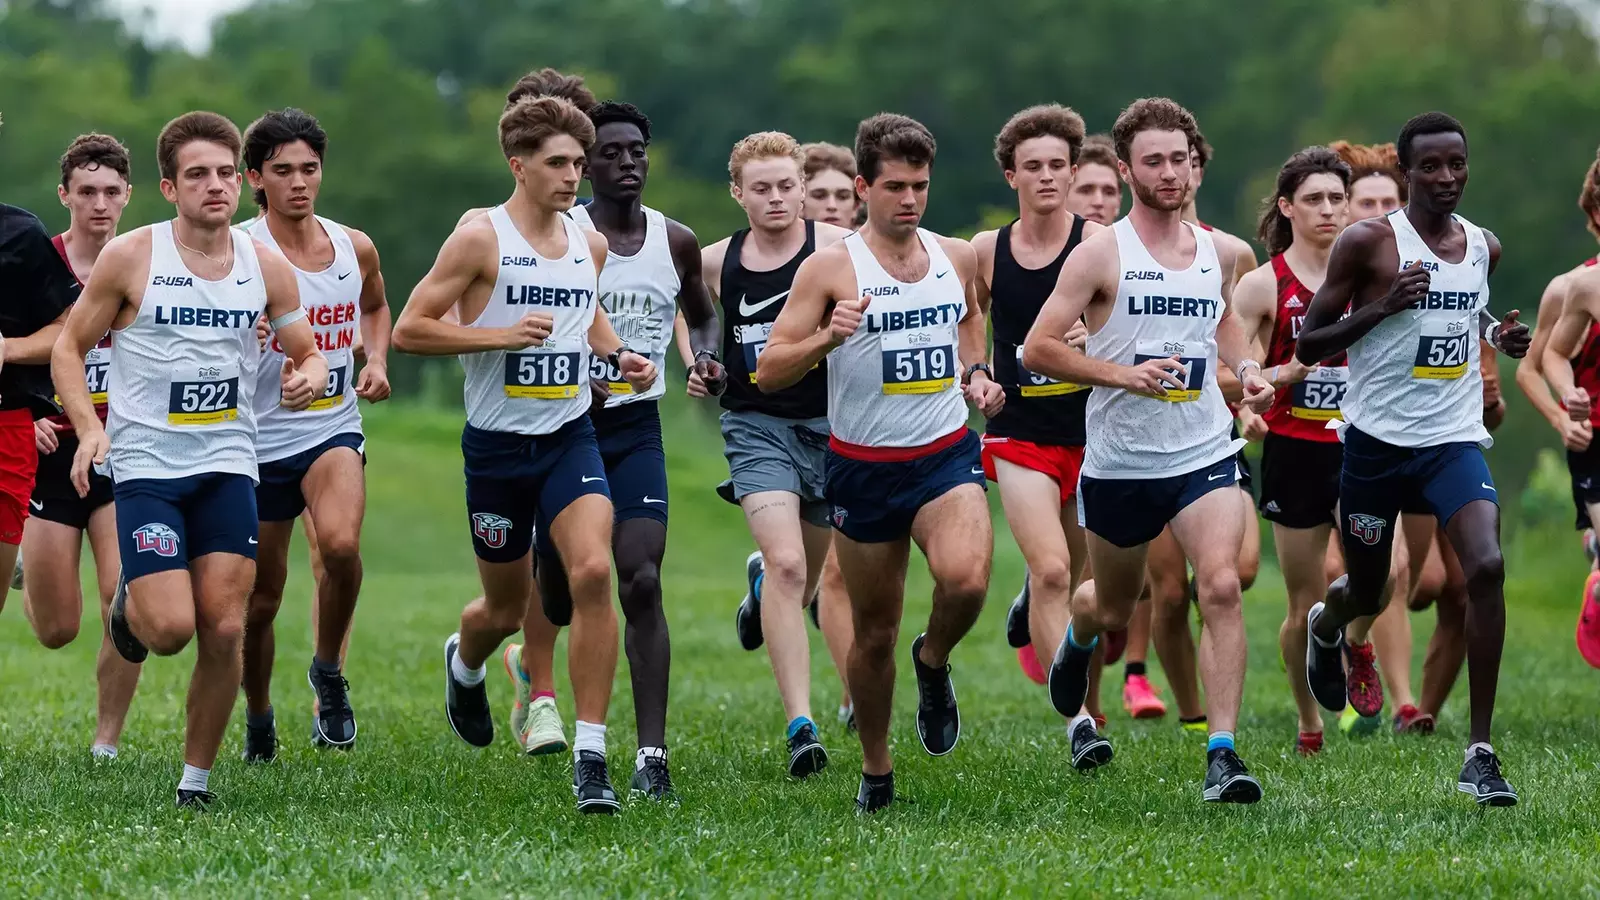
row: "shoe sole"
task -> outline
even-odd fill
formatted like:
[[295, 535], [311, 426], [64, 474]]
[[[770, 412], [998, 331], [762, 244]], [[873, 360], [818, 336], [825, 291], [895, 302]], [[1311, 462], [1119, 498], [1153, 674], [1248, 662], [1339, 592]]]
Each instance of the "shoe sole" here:
[[[746, 594], [736, 610], [735, 624], [736, 636], [741, 647], [747, 651], [757, 650], [764, 645], [764, 635], [761, 630], [759, 612], [751, 594]], [[750, 620], [754, 620], [750, 636], [746, 635], [747, 627], [745, 623]]]
[[1114, 750], [1109, 741], [1102, 738], [1073, 755], [1072, 766], [1080, 772], [1087, 772], [1110, 763], [1114, 757]]
[[[1319, 696], [1312, 679], [1313, 659], [1319, 649], [1311, 626], [1318, 613], [1324, 608], [1324, 603], [1318, 602], [1307, 613], [1306, 680], [1307, 687], [1316, 702], [1322, 707], [1332, 712], [1342, 712], [1347, 704], [1347, 686], [1342, 686], [1338, 692], [1340, 699], [1337, 706], [1330, 705]], [[1340, 663], [1341, 672], [1343, 662], [1341, 658]]]
[[[359, 730], [352, 710], [352, 735], [348, 740], [341, 742], [329, 738], [321, 726], [320, 716], [314, 718], [313, 722], [315, 733], [313, 740], [313, 745], [319, 745], [335, 749], [350, 749], [354, 744]], [[308, 672], [308, 684], [315, 693], [315, 686]]]
[[445, 705], [446, 719], [452, 732], [460, 739], [471, 746], [479, 748], [485, 748], [492, 745], [492, 720], [489, 740], [482, 744], [478, 744], [468, 739], [457, 729], [454, 720], [449, 711], [450, 690], [454, 683], [450, 671], [452, 639], [459, 646], [459, 637], [454, 635], [447, 639], [444, 646], [444, 657], [446, 680]]
[[1129, 713], [1130, 717], [1136, 720], [1147, 720], [1164, 718], [1167, 710], [1163, 707], [1145, 707], [1135, 710], [1125, 706], [1125, 710]]
[[[583, 814], [615, 814], [620, 810], [621, 804], [619, 800], [592, 799], [590, 800], [579, 800], [577, 804], [578, 811]], [[575, 784], [572, 789], [576, 798], [578, 789]]]
[[1253, 777], [1247, 776], [1237, 776], [1220, 785], [1204, 789], [1203, 798], [1206, 802], [1248, 804], [1259, 802], [1262, 797], [1262, 790], [1260, 785]]
[[1436, 726], [1436, 720], [1431, 716], [1424, 715], [1412, 721], [1402, 728], [1397, 729], [1397, 734], [1413, 734], [1423, 736], [1430, 736], [1434, 733]]
[[567, 750], [568, 746], [564, 739], [550, 741], [530, 747], [525, 747], [525, 755], [532, 757], [557, 754]]
[[788, 771], [791, 778], [803, 779], [819, 773], [827, 767], [829, 761], [825, 749], [819, 744], [811, 744], [793, 752], [789, 762]]
[[1457, 791], [1472, 795], [1479, 806], [1508, 807], [1517, 805], [1518, 797], [1515, 793], [1497, 791], [1484, 794], [1478, 792], [1474, 786], [1465, 782], [1458, 782]]

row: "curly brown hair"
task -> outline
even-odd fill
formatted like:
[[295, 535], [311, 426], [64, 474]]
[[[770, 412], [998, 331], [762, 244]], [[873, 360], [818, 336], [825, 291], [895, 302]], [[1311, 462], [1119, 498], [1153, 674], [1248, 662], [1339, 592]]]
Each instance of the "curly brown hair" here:
[[877, 178], [885, 160], [901, 160], [915, 167], [934, 165], [937, 147], [936, 141], [926, 126], [909, 117], [891, 113], [880, 113], [859, 123], [855, 144], [855, 156], [858, 173], [871, 185]]
[[1131, 143], [1136, 135], [1145, 131], [1179, 131], [1186, 135], [1189, 146], [1202, 153], [1207, 150], [1193, 114], [1170, 98], [1139, 98], [1131, 104], [1117, 117], [1112, 130], [1112, 137], [1117, 158], [1125, 163], [1130, 162]]
[[1600, 205], [1600, 148], [1596, 150], [1596, 158], [1586, 171], [1577, 206], [1586, 214], [1586, 228], [1599, 239], [1600, 237]]
[[507, 158], [530, 155], [540, 149], [547, 140], [559, 134], [569, 135], [578, 141], [585, 153], [594, 145], [596, 128], [586, 114], [570, 101], [555, 96], [523, 97], [502, 114], [499, 124], [500, 143]]
[[1117, 160], [1114, 145], [1109, 136], [1103, 134], [1089, 135], [1084, 139], [1077, 163], [1080, 167], [1084, 165], [1095, 164], [1110, 168], [1113, 172], [1117, 172]]
[[826, 142], [813, 142], [802, 145], [800, 149], [803, 155], [802, 176], [808, 181], [819, 173], [830, 170], [836, 170], [853, 179], [857, 173], [855, 158], [849, 148]]
[[553, 68], [547, 67], [530, 73], [520, 77], [507, 94], [505, 108], [509, 109], [522, 99], [529, 97], [553, 96], [567, 100], [585, 112], [597, 104], [597, 97], [586, 87], [584, 77], [580, 75], [567, 75]]
[[92, 170], [103, 167], [116, 171], [127, 182], [130, 178], [130, 160], [127, 148], [113, 136], [97, 133], [88, 133], [75, 138], [60, 159], [62, 188], [68, 188], [72, 172], [78, 169]]
[[1058, 104], [1032, 106], [1013, 115], [1002, 128], [995, 139], [994, 156], [1003, 172], [1015, 171], [1015, 150], [1024, 141], [1041, 137], [1056, 137], [1067, 143], [1069, 148], [1069, 161], [1073, 166], [1078, 163], [1085, 136], [1085, 126], [1082, 117], [1072, 109]]

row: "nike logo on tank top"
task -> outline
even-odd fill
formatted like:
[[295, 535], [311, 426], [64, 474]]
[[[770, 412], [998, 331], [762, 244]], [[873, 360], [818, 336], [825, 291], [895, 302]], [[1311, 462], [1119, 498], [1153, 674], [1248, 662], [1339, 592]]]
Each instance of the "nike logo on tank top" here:
[[1105, 479], [1154, 479], [1186, 474], [1211, 465], [1235, 453], [1245, 442], [1229, 437], [1232, 421], [1217, 382], [1216, 326], [1226, 312], [1222, 297], [1222, 271], [1211, 235], [1187, 223], [1197, 243], [1191, 266], [1178, 272], [1164, 267], [1146, 249], [1128, 217], [1113, 225], [1119, 256], [1118, 287], [1114, 306], [1102, 328], [1087, 337], [1086, 355], [1131, 367], [1148, 360], [1177, 356], [1187, 370], [1182, 389], [1169, 386], [1163, 399], [1108, 387], [1094, 386], [1087, 403], [1084, 476]]
[[460, 355], [465, 374], [464, 396], [468, 423], [479, 429], [529, 435], [549, 434], [586, 413], [591, 402], [587, 379], [592, 359], [587, 337], [597, 309], [598, 280], [583, 228], [567, 216], [559, 217], [568, 237], [565, 254], [555, 259], [543, 257], [526, 242], [502, 204], [488, 213], [498, 240], [499, 267], [494, 288], [482, 313], [467, 328], [508, 328], [535, 312], [553, 317], [554, 327], [542, 345], [516, 351], [494, 350]]
[[857, 293], [872, 296], [859, 329], [828, 356], [829, 416], [832, 434], [842, 442], [876, 448], [909, 448], [932, 443], [966, 426], [966, 407], [960, 381], [957, 323], [966, 315], [965, 293], [960, 277], [932, 232], [919, 229], [917, 234], [930, 260], [927, 274], [917, 283], [900, 282], [884, 270], [858, 231], [843, 239], [854, 269]]
[[728, 376], [727, 386], [719, 402], [723, 409], [731, 411], [753, 411], [788, 419], [813, 419], [827, 416], [826, 360], [805, 374], [798, 383], [771, 393], [761, 391], [754, 378], [759, 356], [764, 350], [773, 324], [786, 303], [798, 268], [815, 250], [815, 222], [804, 221], [805, 240], [799, 251], [782, 265], [770, 270], [753, 271], [745, 268], [740, 257], [750, 229], [741, 229], [730, 236], [721, 272], [721, 318], [723, 329], [722, 345]]
[[[362, 278], [353, 243], [343, 226], [321, 217], [316, 217], [334, 247], [333, 263], [317, 273], [293, 267], [301, 299], [318, 348], [328, 362], [328, 379], [322, 394], [306, 410], [290, 411], [281, 406], [281, 371], [285, 356], [275, 333], [260, 358], [255, 396], [258, 460], [264, 464], [306, 451], [341, 433], [361, 433], [361, 420], [354, 388], [355, 366], [353, 348], [359, 332]], [[246, 231], [271, 249], [281, 250], [263, 217], [247, 225]]]
[[[653, 208], [645, 207], [646, 235], [643, 245], [631, 257], [608, 252], [599, 280], [600, 305], [618, 336], [634, 350], [648, 357], [661, 373], [665, 371], [667, 351], [673, 340], [677, 298], [681, 283], [668, 240], [665, 217]], [[605, 358], [592, 357], [589, 376], [607, 382], [611, 394], [604, 407], [609, 408], [641, 400], [655, 400], [664, 395], [667, 379], [658, 377], [651, 387], [640, 395]], [[570, 217], [582, 226], [598, 232], [584, 206], [573, 206]]]
[[1491, 440], [1482, 420], [1482, 380], [1477, 322], [1488, 301], [1489, 248], [1482, 230], [1459, 216], [1452, 217], [1465, 229], [1466, 253], [1459, 263], [1444, 262], [1427, 246], [1401, 209], [1386, 216], [1394, 231], [1401, 268], [1420, 260], [1430, 273], [1429, 293], [1408, 309], [1384, 319], [1348, 348], [1350, 380], [1343, 407], [1346, 421], [1368, 435], [1399, 447], [1425, 447], [1454, 442], [1474, 442], [1488, 448]]
[[200, 474], [228, 473], [257, 478], [256, 432], [253, 402], [259, 354], [255, 328], [268, 299], [251, 237], [240, 229], [229, 229], [234, 254], [232, 271], [216, 282], [193, 275], [177, 252], [171, 220], [152, 225], [149, 273], [138, 311], [131, 323], [111, 335], [107, 428], [111, 446], [107, 459], [116, 482], [145, 478], [170, 479]]

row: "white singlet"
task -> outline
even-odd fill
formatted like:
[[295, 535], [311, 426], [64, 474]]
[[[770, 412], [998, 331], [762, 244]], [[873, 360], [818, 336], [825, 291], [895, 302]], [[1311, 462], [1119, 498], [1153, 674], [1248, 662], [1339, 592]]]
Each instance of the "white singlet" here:
[[[260, 360], [255, 396], [258, 462], [264, 463], [283, 459], [315, 447], [338, 434], [361, 433], [361, 420], [354, 388], [355, 363], [352, 349], [359, 334], [360, 298], [363, 282], [353, 243], [344, 228], [331, 220], [315, 217], [334, 246], [334, 260], [328, 268], [313, 273], [294, 267], [302, 305], [315, 334], [317, 347], [327, 359], [328, 379], [324, 394], [303, 411], [290, 411], [281, 406], [281, 371], [285, 357], [274, 334]], [[247, 225], [247, 232], [267, 246], [282, 252], [263, 217]]]
[[1222, 274], [1213, 240], [1207, 232], [1186, 222], [1196, 239], [1195, 259], [1185, 271], [1165, 269], [1147, 250], [1128, 217], [1114, 224], [1120, 262], [1116, 302], [1102, 328], [1087, 337], [1086, 355], [1128, 366], [1177, 355], [1188, 370], [1184, 389], [1172, 388], [1160, 399], [1110, 387], [1094, 386], [1086, 406], [1086, 453], [1082, 475], [1104, 479], [1153, 479], [1182, 475], [1208, 467], [1235, 453], [1246, 442], [1229, 439], [1231, 418], [1216, 378], [1217, 357], [1216, 328], [1226, 311], [1222, 298]]
[[[642, 207], [646, 220], [646, 238], [639, 250], [630, 257], [609, 251], [599, 278], [600, 304], [618, 335], [630, 348], [649, 358], [660, 373], [665, 371], [667, 351], [673, 340], [677, 297], [682, 284], [669, 247], [665, 216], [652, 208]], [[592, 357], [590, 377], [607, 381], [611, 394], [604, 406], [610, 408], [640, 400], [655, 400], [664, 395], [666, 379], [660, 377], [642, 394], [634, 393], [632, 386], [604, 358]], [[585, 228], [597, 231], [585, 207], [575, 205], [569, 215]]]
[[496, 282], [483, 312], [467, 328], [508, 328], [533, 312], [551, 314], [555, 327], [542, 345], [517, 351], [496, 350], [460, 355], [466, 375], [464, 393], [468, 424], [484, 430], [531, 435], [549, 434], [586, 413], [591, 403], [587, 377], [591, 354], [587, 336], [596, 312], [597, 276], [584, 230], [568, 216], [559, 217], [567, 232], [567, 251], [557, 260], [539, 256], [518, 231], [503, 205], [487, 213], [498, 238], [499, 267]]
[[962, 280], [932, 232], [919, 229], [918, 235], [929, 257], [929, 270], [919, 283], [904, 283], [889, 276], [857, 231], [843, 240], [854, 269], [857, 295], [872, 295], [859, 329], [830, 353], [827, 369], [829, 418], [833, 435], [843, 442], [871, 447], [901, 448], [926, 446], [966, 426], [967, 412], [961, 382], [957, 326], [967, 311]]
[[1482, 418], [1482, 381], [1478, 327], [1479, 314], [1488, 304], [1489, 249], [1483, 230], [1457, 215], [1453, 217], [1466, 231], [1466, 252], [1460, 264], [1443, 262], [1419, 236], [1402, 208], [1386, 216], [1394, 231], [1401, 268], [1420, 260], [1430, 272], [1428, 295], [1403, 312], [1385, 318], [1348, 348], [1350, 379], [1343, 407], [1346, 420], [1367, 435], [1397, 446], [1421, 448], [1452, 442], [1475, 442], [1487, 448], [1491, 440]]
[[231, 473], [257, 478], [253, 397], [259, 353], [255, 327], [266, 306], [266, 290], [252, 238], [240, 229], [229, 229], [235, 255], [231, 272], [218, 281], [205, 281], [191, 272], [180, 257], [173, 238], [172, 221], [151, 225], [151, 256], [148, 280], [134, 321], [112, 332], [108, 427], [111, 446], [108, 457], [113, 480], [170, 479], [200, 474]]

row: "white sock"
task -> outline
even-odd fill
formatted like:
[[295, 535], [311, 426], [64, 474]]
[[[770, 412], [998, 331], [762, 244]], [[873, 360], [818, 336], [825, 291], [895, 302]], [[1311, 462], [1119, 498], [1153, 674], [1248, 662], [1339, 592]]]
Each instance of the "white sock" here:
[[92, 758], [97, 759], [111, 760], [117, 758], [118, 748], [114, 745], [101, 743], [97, 743], [91, 746], [91, 754]]
[[458, 650], [457, 654], [451, 658], [451, 674], [458, 684], [468, 687], [479, 685], [486, 679], [486, 666], [480, 666], [475, 669], [468, 668], [463, 664]]
[[1069, 735], [1076, 730], [1080, 723], [1087, 721], [1092, 729], [1096, 730], [1093, 716], [1087, 713], [1080, 713], [1071, 720], [1068, 727]]
[[598, 724], [577, 720], [575, 724], [575, 736], [573, 747], [575, 760], [579, 752], [588, 750], [603, 755], [607, 752], [605, 739], [606, 725]]
[[645, 761], [651, 757], [655, 757], [665, 761], [667, 757], [667, 750], [663, 747], [642, 747], [637, 751], [636, 758], [636, 771], [644, 769]]
[[202, 769], [186, 764], [183, 768], [183, 773], [178, 786], [178, 790], [204, 791], [208, 789], [209, 769]]
[[1465, 761], [1470, 761], [1472, 757], [1475, 753], [1480, 751], [1492, 754], [1494, 753], [1492, 746], [1487, 742], [1479, 742], [1471, 744], [1466, 750], [1465, 755]]

